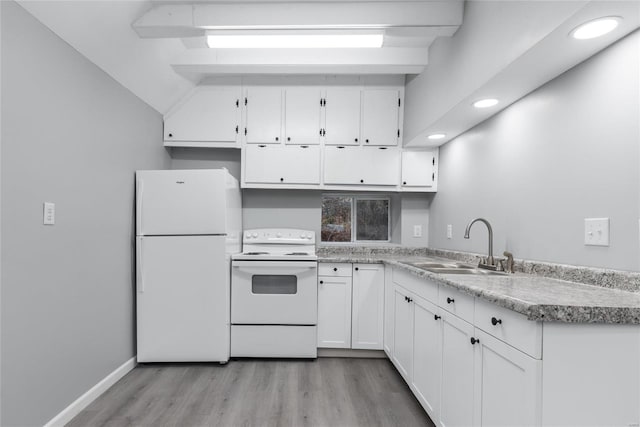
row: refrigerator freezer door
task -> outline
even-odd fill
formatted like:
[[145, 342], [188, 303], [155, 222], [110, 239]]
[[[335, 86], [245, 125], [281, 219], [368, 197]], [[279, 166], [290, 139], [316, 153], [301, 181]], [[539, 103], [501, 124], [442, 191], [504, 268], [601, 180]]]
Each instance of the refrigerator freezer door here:
[[139, 362], [227, 361], [229, 357], [230, 335], [230, 260], [225, 257], [225, 236], [153, 236], [137, 238], [137, 350]]
[[226, 234], [226, 195], [229, 174], [225, 169], [218, 170], [184, 170], [138, 171], [136, 175], [137, 218], [136, 229], [136, 235], [171, 235]]

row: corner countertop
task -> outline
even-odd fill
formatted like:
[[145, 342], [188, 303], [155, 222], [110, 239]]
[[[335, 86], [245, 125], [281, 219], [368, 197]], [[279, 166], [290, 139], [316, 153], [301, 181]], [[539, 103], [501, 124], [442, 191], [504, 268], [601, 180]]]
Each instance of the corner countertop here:
[[640, 293], [523, 273], [500, 276], [438, 274], [410, 265], [416, 262], [452, 262], [451, 259], [421, 255], [417, 253], [400, 254], [396, 253], [384, 253], [350, 254], [342, 251], [334, 254], [324, 253], [319, 255], [318, 262], [351, 263], [381, 263], [404, 269], [419, 277], [452, 287], [472, 296], [479, 298], [522, 314], [532, 321], [588, 323], [640, 324]]

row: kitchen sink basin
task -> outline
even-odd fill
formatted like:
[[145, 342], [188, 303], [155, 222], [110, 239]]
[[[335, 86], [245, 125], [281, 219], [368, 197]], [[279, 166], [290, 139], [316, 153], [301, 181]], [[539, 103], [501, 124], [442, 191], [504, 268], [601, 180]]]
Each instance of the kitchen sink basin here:
[[500, 271], [484, 270], [468, 264], [460, 263], [446, 263], [424, 262], [416, 262], [414, 263], [410, 263], [411, 265], [425, 270], [431, 272], [441, 274], [471, 275], [507, 275], [507, 272]]
[[424, 269], [436, 268], [457, 269], [472, 269], [476, 267], [467, 264], [457, 263], [444, 263], [422, 262], [418, 262], [416, 263], [411, 263], [413, 266]]

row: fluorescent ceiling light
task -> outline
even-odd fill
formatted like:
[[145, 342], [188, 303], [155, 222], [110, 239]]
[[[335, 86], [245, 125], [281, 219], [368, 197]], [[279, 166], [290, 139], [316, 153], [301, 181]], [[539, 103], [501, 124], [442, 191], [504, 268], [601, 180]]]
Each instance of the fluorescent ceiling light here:
[[431, 140], [437, 140], [442, 139], [446, 137], [446, 134], [442, 133], [436, 133], [434, 134], [429, 134], [427, 138]]
[[210, 48], [378, 48], [382, 47], [383, 39], [383, 34], [346, 34], [342, 35], [330, 34], [298, 34], [278, 35], [274, 34], [250, 35], [246, 34], [220, 35], [207, 35], [207, 43]]
[[621, 18], [617, 17], [602, 17], [582, 24], [573, 30], [570, 34], [573, 38], [581, 40], [596, 38], [606, 34], [614, 30], [618, 25]]
[[479, 100], [473, 103], [474, 108], [486, 108], [494, 106], [500, 102], [496, 99], [490, 98], [486, 99]]

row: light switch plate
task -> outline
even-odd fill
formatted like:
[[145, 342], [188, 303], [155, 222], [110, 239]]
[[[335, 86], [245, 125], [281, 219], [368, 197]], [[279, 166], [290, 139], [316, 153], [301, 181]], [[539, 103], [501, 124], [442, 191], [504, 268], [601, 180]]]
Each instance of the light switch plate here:
[[55, 225], [55, 203], [49, 202], [44, 202], [43, 207], [43, 224], [46, 225]]
[[416, 238], [422, 237], [422, 225], [414, 225], [414, 228], [413, 237]]
[[452, 224], [448, 224], [447, 227], [447, 239], [452, 239]]
[[584, 244], [591, 246], [609, 246], [609, 218], [586, 218], [585, 220], [584, 233]]

